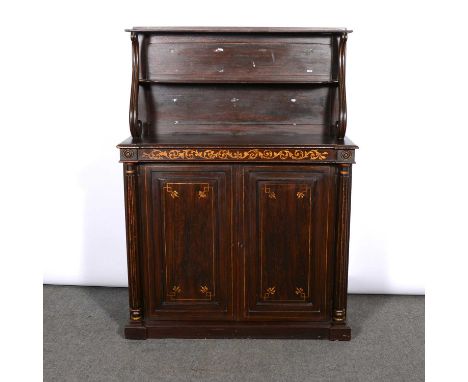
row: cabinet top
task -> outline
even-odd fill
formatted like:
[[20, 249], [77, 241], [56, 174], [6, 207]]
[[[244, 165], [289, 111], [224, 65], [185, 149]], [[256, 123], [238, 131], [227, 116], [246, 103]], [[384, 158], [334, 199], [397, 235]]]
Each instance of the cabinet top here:
[[227, 27], [183, 27], [179, 26], [177, 27], [134, 27], [130, 29], [126, 29], [127, 32], [144, 33], [155, 33], [159, 32], [166, 33], [267, 33], [290, 34], [324, 34], [335, 33], [339, 34], [352, 32], [352, 30], [344, 28], [329, 28], [307, 27]]

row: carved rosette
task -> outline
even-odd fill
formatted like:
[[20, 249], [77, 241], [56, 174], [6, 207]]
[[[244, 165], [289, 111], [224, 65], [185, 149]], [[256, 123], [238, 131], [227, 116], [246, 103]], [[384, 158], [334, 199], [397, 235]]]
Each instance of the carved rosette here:
[[120, 160], [123, 162], [129, 161], [128, 162], [137, 160], [137, 149], [129, 148], [124, 148], [120, 149]]
[[336, 159], [338, 162], [353, 163], [354, 163], [355, 156], [354, 158], [355, 151], [353, 150], [336, 150]]

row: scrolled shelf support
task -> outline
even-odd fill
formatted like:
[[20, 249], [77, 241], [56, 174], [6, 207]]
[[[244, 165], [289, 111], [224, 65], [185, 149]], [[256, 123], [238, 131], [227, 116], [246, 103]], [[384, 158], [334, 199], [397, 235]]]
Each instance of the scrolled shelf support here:
[[338, 120], [336, 123], [337, 138], [344, 139], [346, 133], [347, 121], [347, 114], [346, 91], [345, 79], [346, 65], [346, 51], [347, 35], [345, 32], [341, 37], [339, 42], [338, 55], [338, 80], [339, 84], [338, 91]]
[[132, 137], [141, 137], [141, 122], [138, 118], [138, 103], [139, 81], [139, 69], [140, 65], [139, 60], [139, 42], [138, 35], [132, 31], [131, 35], [132, 49], [132, 76], [131, 91], [129, 113], [129, 121], [130, 129]]

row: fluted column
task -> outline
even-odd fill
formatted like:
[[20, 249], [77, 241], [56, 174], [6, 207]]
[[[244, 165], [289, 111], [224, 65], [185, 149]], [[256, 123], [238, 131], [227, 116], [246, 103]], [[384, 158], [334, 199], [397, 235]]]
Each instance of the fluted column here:
[[138, 198], [137, 165], [133, 163], [124, 163], [125, 198], [126, 226], [127, 248], [128, 280], [129, 288], [129, 295], [130, 317], [130, 321], [141, 321], [143, 317], [142, 298], [139, 273], [140, 271], [138, 251]]
[[335, 267], [334, 289], [332, 319], [335, 324], [345, 324], [346, 320], [347, 297], [348, 285], [348, 269], [349, 247], [351, 189], [351, 164], [340, 164], [338, 168], [338, 200], [337, 223], [337, 229]]

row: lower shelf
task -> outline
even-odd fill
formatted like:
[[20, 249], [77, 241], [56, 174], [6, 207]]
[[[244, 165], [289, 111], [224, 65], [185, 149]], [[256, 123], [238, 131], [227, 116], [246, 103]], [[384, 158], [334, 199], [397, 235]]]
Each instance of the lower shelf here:
[[351, 340], [351, 329], [346, 325], [337, 325], [330, 323], [290, 323], [268, 322], [197, 322], [175, 321], [162, 321], [158, 322], [153, 322], [131, 323], [125, 327], [125, 338], [130, 339], [165, 338], [244, 338], [311, 339], [324, 339], [346, 341]]

